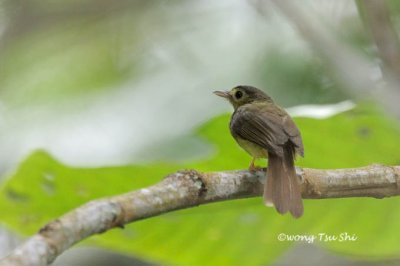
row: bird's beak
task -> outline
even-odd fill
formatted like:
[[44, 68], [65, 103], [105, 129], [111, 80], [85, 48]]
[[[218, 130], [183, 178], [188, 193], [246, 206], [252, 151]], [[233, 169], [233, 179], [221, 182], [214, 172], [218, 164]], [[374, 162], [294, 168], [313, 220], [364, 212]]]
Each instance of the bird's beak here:
[[230, 95], [228, 91], [214, 91], [213, 93], [217, 95], [218, 96], [229, 99]]

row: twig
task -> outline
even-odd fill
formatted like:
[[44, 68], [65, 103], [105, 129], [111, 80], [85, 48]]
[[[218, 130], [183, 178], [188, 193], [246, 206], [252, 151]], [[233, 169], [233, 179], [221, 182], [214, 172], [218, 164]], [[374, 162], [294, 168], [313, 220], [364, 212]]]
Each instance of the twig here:
[[385, 86], [381, 87], [371, 78], [373, 73], [374, 68], [373, 64], [350, 47], [339, 40], [322, 25], [324, 24], [317, 20], [317, 16], [312, 14], [312, 10], [307, 9], [307, 4], [299, 1], [277, 0], [271, 0], [275, 5], [283, 14], [297, 29], [304, 39], [310, 44], [315, 52], [321, 56], [328, 64], [338, 80], [349, 89], [358, 97], [368, 97], [379, 103], [398, 118], [400, 118], [400, 106], [397, 101], [400, 97], [399, 83], [398, 79], [389, 73], [385, 73], [386, 82]]
[[[258, 196], [262, 194], [265, 169], [253, 173], [246, 171], [230, 171], [203, 173], [192, 170], [178, 172], [168, 176], [156, 185], [121, 195], [92, 201], [73, 210], [61, 217], [45, 225], [38, 233], [27, 240], [0, 261], [0, 266], [25, 265], [47, 265], [54, 261], [62, 252], [78, 242], [92, 235], [104, 232], [116, 227], [122, 227], [127, 223], [151, 217], [175, 210], [212, 202]], [[349, 197], [371, 197], [380, 198], [400, 195], [400, 166], [392, 166], [372, 165], [367, 167], [350, 169], [322, 170], [303, 168], [298, 168], [297, 173], [302, 183], [302, 192], [303, 198], [315, 199]]]
[[377, 47], [381, 59], [382, 59], [385, 72], [389, 72], [393, 76], [398, 78], [400, 75], [400, 43], [390, 18], [390, 13], [387, 7], [387, 1], [365, 0], [357, 1], [357, 5], [361, 14], [362, 12], [364, 22], [370, 32]]

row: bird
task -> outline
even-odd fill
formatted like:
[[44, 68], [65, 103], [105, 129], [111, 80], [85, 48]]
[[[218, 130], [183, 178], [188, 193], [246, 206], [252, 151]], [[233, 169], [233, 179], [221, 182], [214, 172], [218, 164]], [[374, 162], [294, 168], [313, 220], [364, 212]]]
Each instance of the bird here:
[[304, 157], [304, 149], [301, 134], [298, 128], [288, 113], [274, 102], [271, 97], [261, 90], [255, 87], [246, 85], [239, 85], [228, 91], [214, 91], [215, 94], [226, 99], [232, 104], [234, 111], [231, 117], [229, 125], [231, 134], [236, 141], [252, 158], [249, 168], [249, 170], [253, 172], [257, 169], [254, 164], [255, 160], [261, 158], [268, 158], [267, 177], [267, 181], [265, 182], [263, 196], [265, 205], [270, 206], [274, 206], [278, 213], [283, 214], [290, 212], [294, 218], [300, 218], [303, 214], [304, 210], [301, 193], [301, 188], [300, 181], [296, 174], [294, 162], [297, 154]]

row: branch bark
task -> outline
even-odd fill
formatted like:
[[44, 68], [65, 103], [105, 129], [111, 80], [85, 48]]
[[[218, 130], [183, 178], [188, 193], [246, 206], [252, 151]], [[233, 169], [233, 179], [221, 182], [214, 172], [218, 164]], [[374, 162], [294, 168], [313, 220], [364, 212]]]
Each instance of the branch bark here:
[[[76, 243], [92, 235], [102, 233], [116, 227], [122, 227], [127, 223], [151, 217], [175, 210], [187, 208], [207, 203], [250, 197], [261, 196], [265, 177], [265, 169], [252, 173], [248, 171], [229, 171], [202, 173], [192, 170], [177, 172], [166, 177], [160, 182], [150, 187], [113, 197], [95, 200], [81, 206], [52, 221], [40, 229], [38, 233], [28, 239], [0, 261], [0, 266], [23, 265], [47, 265], [54, 261], [57, 256]], [[368, 197], [381, 198], [400, 195], [400, 166], [392, 166], [372, 165], [366, 167], [349, 169], [323, 170], [304, 168], [297, 168], [297, 173], [301, 181], [303, 198], [314, 199], [349, 197]]]

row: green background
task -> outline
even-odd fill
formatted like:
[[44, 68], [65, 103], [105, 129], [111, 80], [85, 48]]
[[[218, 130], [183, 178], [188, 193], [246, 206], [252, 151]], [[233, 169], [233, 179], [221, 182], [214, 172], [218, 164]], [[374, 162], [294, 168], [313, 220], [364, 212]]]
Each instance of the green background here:
[[[294, 119], [302, 133], [305, 149], [305, 158], [299, 158], [296, 163], [300, 167], [330, 169], [366, 166], [372, 164], [400, 165], [399, 122], [383, 106], [379, 106], [367, 95], [355, 95], [333, 75], [323, 58], [319, 57], [276, 9], [267, 5], [264, 10], [250, 1], [70, 1], [0, 0], [0, 20], [4, 25], [0, 38], [0, 226], [18, 236], [29, 237], [49, 221], [93, 199], [119, 194], [155, 184], [168, 174], [184, 169], [195, 169], [199, 171], [217, 171], [247, 168], [251, 158], [233, 141], [228, 128], [231, 106], [211, 93], [241, 84], [253, 85], [263, 89], [278, 103], [285, 107], [309, 104], [330, 104], [348, 100], [356, 104], [356, 108], [317, 120], [312, 114]], [[99, 247], [155, 264], [170, 265], [267, 265], [278, 262], [289, 252], [304, 243], [277, 240], [279, 235], [316, 235], [323, 233], [336, 236], [346, 232], [357, 237], [356, 241], [316, 241], [314, 245], [347, 260], [380, 262], [399, 259], [400, 233], [398, 229], [400, 199], [393, 197], [384, 199], [362, 198], [305, 200], [305, 215], [300, 219], [278, 215], [274, 209], [266, 208], [260, 197], [216, 203], [173, 212], [141, 221], [91, 237], [79, 244]], [[365, 57], [379, 70], [380, 58], [365, 29], [352, 1], [308, 1], [313, 15], [325, 25], [327, 32]], [[394, 27], [398, 27], [398, 1], [389, 1]], [[297, 254], [296, 261], [303, 263], [312, 253]], [[321, 111], [321, 106], [309, 106], [314, 113]], [[260, 160], [258, 164], [265, 167], [266, 161]]]

